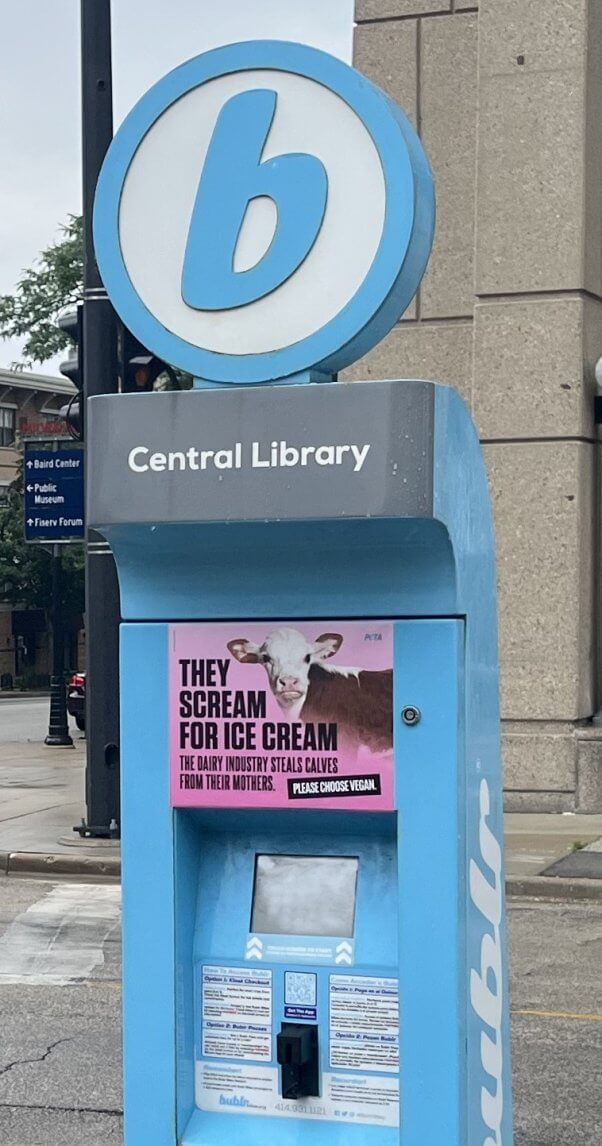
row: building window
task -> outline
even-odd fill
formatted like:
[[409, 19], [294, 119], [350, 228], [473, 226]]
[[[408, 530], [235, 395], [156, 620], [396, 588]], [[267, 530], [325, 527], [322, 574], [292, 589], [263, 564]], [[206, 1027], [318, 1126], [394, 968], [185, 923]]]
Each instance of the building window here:
[[15, 441], [15, 430], [16, 420], [15, 416], [16, 412], [14, 408], [0, 406], [0, 447], [8, 447], [13, 445]]
[[0, 481], [0, 509], [4, 508], [8, 505], [8, 501], [9, 493], [10, 483], [2, 481]]

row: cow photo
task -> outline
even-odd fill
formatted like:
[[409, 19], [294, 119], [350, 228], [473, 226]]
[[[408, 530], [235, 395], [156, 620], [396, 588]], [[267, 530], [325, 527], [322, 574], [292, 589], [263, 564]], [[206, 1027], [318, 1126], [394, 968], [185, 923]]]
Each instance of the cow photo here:
[[262, 665], [267, 675], [270, 689], [284, 717], [292, 722], [337, 724], [341, 744], [357, 753], [363, 748], [374, 754], [391, 752], [393, 732], [392, 706], [393, 694], [393, 669], [367, 669], [360, 666], [348, 667], [335, 661], [345, 640], [341, 633], [325, 632], [312, 640], [294, 627], [280, 627], [268, 633], [260, 644], [241, 636], [227, 642], [228, 651], [239, 663], [247, 665]]

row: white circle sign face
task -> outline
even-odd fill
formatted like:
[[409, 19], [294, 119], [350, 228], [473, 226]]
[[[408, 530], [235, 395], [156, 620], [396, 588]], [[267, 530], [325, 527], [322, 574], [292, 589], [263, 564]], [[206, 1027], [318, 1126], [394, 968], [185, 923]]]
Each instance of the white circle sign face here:
[[[123, 259], [130, 280], [145, 305], [169, 331], [192, 344], [223, 355], [254, 355], [282, 349], [309, 337], [342, 311], [359, 289], [371, 267], [382, 239], [386, 198], [384, 174], [375, 144], [361, 120], [339, 96], [312, 80], [288, 73], [269, 71], [249, 71], [221, 77], [188, 92], [161, 116], [142, 142], [133, 159], [122, 192], [119, 221]], [[299, 269], [271, 293], [239, 309], [196, 310], [185, 304], [180, 285], [188, 236], [199, 180], [222, 108], [235, 94], [261, 89], [277, 92], [277, 108], [262, 160], [288, 153], [312, 154], [322, 161], [328, 177], [328, 198], [320, 233]], [[273, 240], [277, 215], [271, 198], [252, 199], [255, 210], [247, 212], [235, 251], [235, 266], [256, 265]], [[150, 249], [148, 234], [156, 236]]]
[[369, 349], [387, 333], [414, 296], [430, 254], [434, 223], [434, 195], [428, 162], [410, 123], [385, 95], [347, 65], [316, 50], [296, 44], [253, 42], [219, 49], [189, 62], [166, 77], [139, 102], [113, 141], [99, 180], [94, 223], [97, 257], [107, 290], [124, 323], [143, 344], [168, 362], [209, 381], [249, 383], [283, 379], [315, 369], [333, 374]]

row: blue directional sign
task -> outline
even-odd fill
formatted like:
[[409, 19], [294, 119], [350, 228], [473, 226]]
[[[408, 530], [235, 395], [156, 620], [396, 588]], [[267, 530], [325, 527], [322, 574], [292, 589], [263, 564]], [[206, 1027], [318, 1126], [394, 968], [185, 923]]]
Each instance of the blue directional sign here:
[[84, 452], [77, 448], [61, 448], [55, 451], [26, 447], [24, 462], [24, 488], [25, 540], [33, 542], [64, 542], [83, 538], [85, 533], [84, 502]]

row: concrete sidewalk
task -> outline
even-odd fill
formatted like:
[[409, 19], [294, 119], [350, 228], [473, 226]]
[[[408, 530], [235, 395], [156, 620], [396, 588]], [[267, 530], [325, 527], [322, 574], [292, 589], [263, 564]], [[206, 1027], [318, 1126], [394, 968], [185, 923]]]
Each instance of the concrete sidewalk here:
[[6, 743], [0, 745], [0, 873], [62, 874], [118, 878], [120, 870], [119, 844], [113, 841], [84, 841], [72, 830], [85, 816], [85, 740], [75, 732], [74, 748], [52, 748], [39, 743]]
[[564, 857], [596, 845], [602, 834], [602, 815], [531, 813], [507, 813], [505, 817], [506, 870], [508, 893], [513, 895], [602, 899], [602, 861], [597, 867], [599, 878], [580, 878], [568, 875], [547, 875], [551, 866]]
[[[112, 841], [81, 841], [72, 828], [85, 816], [84, 791], [85, 741], [78, 737], [73, 749], [50, 748], [38, 743], [7, 743], [0, 745], [0, 874], [22, 873], [117, 879], [120, 873], [119, 844]], [[517, 895], [602, 899], [602, 880], [542, 875], [550, 865], [584, 845], [590, 845], [602, 836], [602, 815], [540, 814], [506, 814], [505, 824], [508, 892]]]

